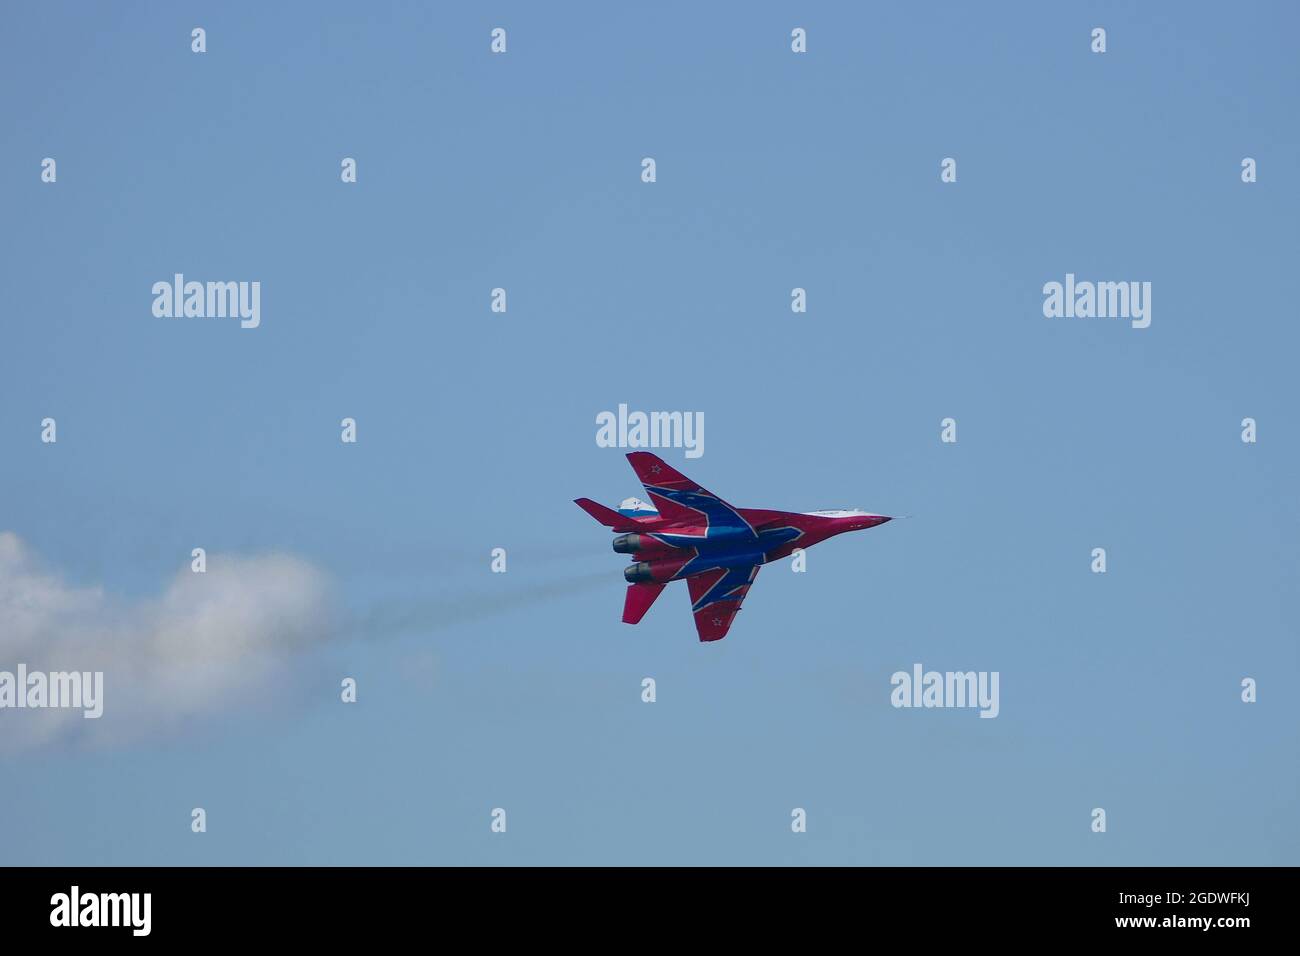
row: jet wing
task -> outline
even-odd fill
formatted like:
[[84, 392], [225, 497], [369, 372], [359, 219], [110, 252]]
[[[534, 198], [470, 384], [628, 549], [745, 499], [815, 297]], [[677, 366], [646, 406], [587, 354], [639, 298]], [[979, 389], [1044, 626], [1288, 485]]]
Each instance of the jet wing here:
[[753, 529], [737, 509], [677, 471], [657, 456], [647, 452], [632, 452], [626, 456], [661, 517], [669, 522], [716, 528], [746, 528], [753, 534]]
[[740, 568], [720, 569], [689, 577], [688, 582], [694, 617], [700, 641], [705, 642], [719, 640], [726, 636], [730, 626], [759, 570], [759, 564]]

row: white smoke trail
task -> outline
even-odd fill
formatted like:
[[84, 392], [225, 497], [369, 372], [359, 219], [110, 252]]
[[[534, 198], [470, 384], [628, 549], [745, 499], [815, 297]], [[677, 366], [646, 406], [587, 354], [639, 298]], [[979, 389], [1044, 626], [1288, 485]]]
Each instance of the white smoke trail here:
[[15, 673], [20, 663], [30, 671], [103, 672], [104, 712], [100, 719], [85, 719], [80, 709], [0, 709], [0, 754], [74, 739], [87, 745], [124, 744], [194, 717], [226, 710], [261, 693], [302, 654], [336, 639], [378, 640], [412, 634], [429, 634], [544, 605], [565, 596], [612, 585], [617, 573], [612, 568], [520, 587], [515, 573], [491, 588], [385, 600], [348, 617], [331, 597], [330, 579], [312, 565], [288, 554], [245, 557], [209, 554], [205, 574], [180, 569], [159, 597], [125, 602], [98, 588], [74, 587], [40, 564], [15, 533], [0, 531], [0, 672]]
[[129, 602], [115, 599], [99, 588], [75, 588], [41, 566], [15, 534], [0, 531], [0, 669], [13, 673], [20, 662], [30, 670], [104, 673], [104, 717], [89, 721], [76, 709], [0, 710], [0, 749], [21, 749], [68, 737], [80, 737], [91, 743], [129, 740], [162, 723], [209, 711], [264, 684], [286, 657], [328, 639], [336, 627], [325, 576], [301, 559], [280, 555], [210, 559], [206, 573], [198, 574], [186, 568], [176, 575], [159, 598]]

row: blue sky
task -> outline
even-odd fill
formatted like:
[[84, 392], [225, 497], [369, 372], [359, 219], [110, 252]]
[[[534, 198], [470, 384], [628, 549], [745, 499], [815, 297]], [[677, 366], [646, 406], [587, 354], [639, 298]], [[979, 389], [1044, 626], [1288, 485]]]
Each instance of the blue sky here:
[[[114, 702], [115, 668], [106, 669], [105, 740], [74, 734], [0, 753], [0, 862], [186, 864], [1292, 864], [1300, 862], [1296, 599], [1298, 562], [1295, 267], [1298, 245], [1296, 8], [1289, 4], [1049, 4], [806, 5], [48, 4], [7, 8], [0, 37], [0, 231], [8, 302], [0, 333], [0, 522], [47, 575], [114, 608], [150, 606], [202, 546], [213, 565], [275, 553], [320, 572], [335, 626], [259, 682], [228, 684], [193, 712]], [[915, 517], [810, 550], [807, 574], [766, 567], [726, 641], [698, 644], [680, 583], [634, 629], [619, 623], [624, 585], [606, 533], [570, 502], [581, 494], [611, 504], [641, 491], [620, 450], [596, 447], [595, 416], [619, 405], [705, 413], [705, 456], [664, 458], [737, 505], [802, 510], [844, 506]], [[912, 666], [1000, 671], [1001, 715], [891, 708], [889, 675]], [[150, 286], [178, 271], [198, 280], [260, 280], [263, 324], [154, 318]], [[1042, 284], [1079, 278], [1152, 282], [1152, 324], [1043, 318]], [[0, 711], [0, 744], [20, 738], [30, 712]], [[358, 704], [339, 703], [341, 677], [358, 679]], [[508, 54], [489, 54], [490, 29], [508, 30]], [[508, 573], [489, 572], [491, 548], [508, 549]], [[190, 808], [207, 809], [208, 833], [190, 833]], [[808, 54], [789, 52], [794, 26], [808, 29]], [[358, 159], [358, 183], [340, 183], [342, 157]], [[958, 420], [958, 443], [939, 442], [940, 419]], [[489, 832], [491, 808], [507, 809], [508, 833]], [[357, 419], [357, 444], [339, 442], [341, 418]], [[58, 419], [58, 444], [39, 442], [44, 417]], [[1107, 574], [1089, 572], [1092, 548], [1107, 548]], [[1240, 702], [1241, 678], [1258, 680], [1258, 703]], [[939, 183], [939, 160], [952, 156], [959, 181]], [[808, 313], [790, 312], [793, 287], [808, 289]], [[808, 833], [791, 833], [791, 808], [807, 809]], [[496, 286], [508, 289], [508, 313], [488, 311]], [[1091, 808], [1106, 808], [1108, 832], [1090, 832]], [[194, 26], [206, 28], [208, 53], [189, 51]], [[1107, 53], [1088, 50], [1095, 26], [1107, 28]], [[1240, 182], [1245, 156], [1258, 160], [1259, 182]], [[1239, 440], [1245, 416], [1258, 420], [1258, 443]], [[39, 181], [45, 156], [57, 159], [58, 183]], [[640, 182], [644, 156], [656, 158], [658, 182]], [[138, 644], [116, 652], [119, 685]], [[656, 678], [658, 702], [641, 703], [644, 676]]]

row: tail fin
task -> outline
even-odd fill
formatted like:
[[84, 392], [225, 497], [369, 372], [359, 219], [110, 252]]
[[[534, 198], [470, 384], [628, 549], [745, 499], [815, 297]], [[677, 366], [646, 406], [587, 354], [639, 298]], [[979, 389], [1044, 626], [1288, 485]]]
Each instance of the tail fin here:
[[575, 499], [575, 503], [601, 524], [614, 530], [631, 530], [639, 526], [635, 519], [621, 514], [588, 498]]
[[627, 589], [623, 614], [623, 623], [634, 624], [639, 622], [655, 601], [666, 585], [662, 583], [646, 582], [640, 582], [629, 585]]

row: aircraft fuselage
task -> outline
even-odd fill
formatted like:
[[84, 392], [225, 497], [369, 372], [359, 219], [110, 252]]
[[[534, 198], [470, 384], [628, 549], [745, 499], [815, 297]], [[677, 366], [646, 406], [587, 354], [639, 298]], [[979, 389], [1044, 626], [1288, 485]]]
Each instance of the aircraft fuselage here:
[[848, 511], [836, 516], [737, 509], [747, 522], [744, 527], [670, 527], [655, 531], [627, 533], [613, 539], [613, 551], [631, 555], [635, 562], [624, 570], [625, 579], [632, 583], [644, 581], [665, 582], [724, 568], [739, 568], [763, 564], [789, 556], [797, 548], [805, 549], [837, 534], [874, 527], [891, 519], [885, 516]]

